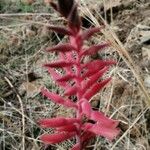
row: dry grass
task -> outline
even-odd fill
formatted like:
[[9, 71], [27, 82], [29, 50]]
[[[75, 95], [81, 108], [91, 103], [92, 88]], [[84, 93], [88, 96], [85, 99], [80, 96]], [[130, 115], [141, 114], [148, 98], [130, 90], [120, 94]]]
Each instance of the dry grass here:
[[[39, 118], [46, 117], [50, 117], [61, 114], [65, 116], [71, 114], [71, 110], [66, 111], [61, 107], [43, 98], [39, 92], [40, 87], [45, 86], [54, 91], [59, 90], [47, 73], [41, 66], [44, 62], [56, 59], [56, 55], [52, 54], [47, 55], [43, 50], [49, 45], [53, 45], [66, 40], [66, 38], [51, 32], [48, 29], [49, 24], [63, 24], [65, 21], [40, 1], [36, 2], [33, 6], [26, 6], [19, 3], [11, 5], [11, 8], [7, 7], [11, 4], [6, 0], [0, 15], [0, 89], [0, 132], [1, 136], [0, 141], [0, 149], [5, 150], [37, 150], [52, 149], [65, 150], [73, 145], [74, 141], [68, 141], [58, 145], [45, 148], [38, 138], [43, 132], [53, 132], [50, 130], [44, 130], [39, 127], [36, 122]], [[149, 143], [150, 137], [148, 122], [150, 115], [149, 107], [150, 103], [149, 96], [149, 91], [144, 87], [141, 74], [137, 73], [137, 67], [134, 61], [116, 35], [113, 30], [113, 24], [108, 25], [97, 10], [94, 15], [87, 4], [90, 0], [86, 1], [82, 0], [80, 2], [80, 11], [83, 16], [89, 16], [91, 24], [98, 27], [102, 22], [106, 24], [106, 28], [103, 32], [103, 35], [98, 34], [89, 41], [89, 43], [97, 43], [104, 39], [109, 40], [112, 44], [111, 48], [100, 54], [103, 58], [110, 58], [117, 60], [117, 65], [111, 69], [107, 76], [113, 76], [112, 83], [105, 89], [95, 97], [92, 99], [100, 102], [97, 108], [101, 110], [111, 117], [120, 120], [121, 135], [114, 141], [110, 142], [102, 138], [98, 138], [94, 141], [90, 143], [87, 149], [98, 150], [105, 150], [109, 149], [114, 150], [146, 150], [150, 149]], [[20, 13], [16, 13], [16, 7], [21, 9]], [[107, 18], [106, 10], [104, 8], [104, 18]], [[111, 9], [111, 22], [113, 22], [113, 13]], [[102, 1], [105, 5], [105, 1]]]

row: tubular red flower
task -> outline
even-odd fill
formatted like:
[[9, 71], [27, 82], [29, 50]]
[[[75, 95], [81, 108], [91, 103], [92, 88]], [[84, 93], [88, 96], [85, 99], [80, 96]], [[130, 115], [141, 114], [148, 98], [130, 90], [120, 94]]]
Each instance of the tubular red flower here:
[[46, 51], [50, 52], [57, 51], [65, 52], [73, 50], [77, 51], [76, 50], [76, 48], [70, 44], [58, 44], [58, 45], [51, 47], [46, 48]]
[[92, 111], [91, 114], [90, 119], [94, 120], [95, 121], [96, 121], [104, 126], [111, 127], [112, 128], [116, 128], [118, 126], [119, 122], [119, 121], [111, 119], [110, 119], [103, 114], [103, 113], [96, 111]]
[[100, 77], [102, 77], [102, 76], [108, 69], [108, 67], [104, 67], [104, 68], [93, 75], [88, 78], [87, 82], [83, 81], [82, 87], [84, 92], [96, 82], [97, 82]]
[[62, 142], [75, 136], [77, 134], [74, 132], [60, 132], [62, 133], [57, 133], [53, 134], [49, 135], [51, 134], [45, 134], [40, 137], [40, 138], [44, 143], [49, 144], [53, 144]]
[[71, 118], [57, 117], [58, 118], [44, 119], [39, 120], [39, 122], [37, 123], [39, 123], [41, 127], [45, 128], [49, 128], [52, 127], [50, 128], [56, 127], [60, 127], [65, 126], [76, 123], [80, 123], [80, 120], [75, 118]]
[[61, 61], [57, 61], [52, 63], [46, 64], [43, 65], [46, 67], [55, 68], [66, 67], [70, 67], [70, 65], [74, 65], [76, 63], [73, 62]]
[[96, 134], [97, 135], [103, 136], [104, 137], [110, 140], [114, 140], [112, 139], [117, 138], [115, 137], [119, 134], [120, 130], [117, 128], [112, 128], [114, 127], [110, 128], [109, 126], [109, 128], [105, 126], [104, 126], [101, 124], [95, 124], [90, 128], [87, 130], [89, 131]]
[[49, 90], [43, 89], [42, 89], [41, 93], [49, 99], [52, 100], [52, 101], [65, 106], [68, 107], [77, 108], [77, 105], [69, 100], [65, 100], [60, 96], [54, 93], [47, 91]]
[[98, 83], [95, 83], [90, 89], [85, 92], [85, 94], [83, 94], [83, 98], [87, 99], [88, 100], [89, 100], [100, 90], [111, 80], [111, 78], [107, 78], [109, 79], [106, 79]]

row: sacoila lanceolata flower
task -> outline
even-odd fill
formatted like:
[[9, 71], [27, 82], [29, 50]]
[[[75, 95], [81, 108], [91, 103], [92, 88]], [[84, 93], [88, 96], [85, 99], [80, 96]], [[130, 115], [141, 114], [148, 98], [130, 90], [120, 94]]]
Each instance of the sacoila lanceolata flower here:
[[[114, 64], [115, 62], [111, 60], [95, 60], [87, 62], [84, 61], [85, 57], [92, 55], [110, 45], [107, 43], [95, 45], [85, 49], [84, 41], [89, 39], [93, 34], [100, 31], [100, 27], [94, 27], [90, 28], [85, 31], [81, 30], [81, 21], [77, 9], [77, 3], [73, 0], [58, 0], [58, 4], [51, 2], [51, 6], [67, 19], [68, 23], [68, 27], [51, 26], [50, 29], [58, 33], [66, 35], [69, 37], [69, 42], [64, 44], [60, 44], [46, 49], [47, 52], [58, 52], [59, 60], [49, 63], [44, 65], [53, 78], [60, 87], [64, 88], [64, 92], [62, 96], [58, 94], [51, 92], [44, 88], [42, 90], [42, 94], [50, 100], [56, 103], [75, 110], [76, 114], [74, 114], [74, 117], [67, 118], [63, 117], [50, 118], [44, 119], [39, 120], [40, 126], [44, 128], [54, 128], [54, 134], [45, 134], [41, 135], [40, 139], [46, 144], [54, 144], [62, 142], [66, 140], [76, 138], [76, 143], [71, 150], [83, 150], [91, 139], [97, 136], [101, 136], [105, 137], [110, 140], [112, 140], [119, 134], [119, 130], [117, 127], [119, 122], [111, 119], [107, 117], [101, 112], [92, 109], [90, 102], [89, 102], [91, 98], [101, 90], [112, 78], [108, 78], [104, 80], [100, 79], [108, 69], [110, 65]], [[62, 68], [64, 71], [64, 73], [58, 73], [57, 68]]]

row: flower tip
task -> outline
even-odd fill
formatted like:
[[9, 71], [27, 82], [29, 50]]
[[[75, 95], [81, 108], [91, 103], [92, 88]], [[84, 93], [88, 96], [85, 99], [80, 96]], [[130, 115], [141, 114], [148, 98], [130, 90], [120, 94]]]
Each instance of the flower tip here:
[[42, 67], [47, 68], [47, 64], [43, 64]]
[[43, 119], [41, 119], [37, 121], [37, 123], [40, 127], [45, 128]]
[[39, 137], [39, 138], [43, 143], [48, 144], [51, 144], [49, 143], [48, 143], [47, 138], [48, 140], [48, 134], [44, 134]]
[[114, 119], [113, 126], [115, 128], [119, 125], [119, 121], [115, 120]]
[[114, 133], [111, 133], [113, 134], [109, 137], [105, 137], [110, 141], [113, 141], [118, 135], [119, 137], [120, 131], [120, 129], [118, 128], [116, 128]]
[[45, 87], [41, 87], [40, 90], [41, 92], [45, 90]]
[[50, 5], [57, 11], [58, 11], [58, 7], [56, 3], [55, 3], [51, 0], [50, 1]]
[[41, 125], [41, 120], [38, 120], [36, 121], [39, 126], [41, 126], [40, 123]]

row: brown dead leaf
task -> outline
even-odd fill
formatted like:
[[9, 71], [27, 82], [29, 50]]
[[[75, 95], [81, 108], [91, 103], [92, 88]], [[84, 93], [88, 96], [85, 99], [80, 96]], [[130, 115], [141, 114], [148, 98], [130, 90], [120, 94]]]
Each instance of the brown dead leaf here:
[[41, 86], [36, 83], [37, 82], [23, 82], [19, 88], [19, 93], [23, 94], [25, 91], [27, 93], [27, 97], [33, 97], [38, 94], [40, 93]]

